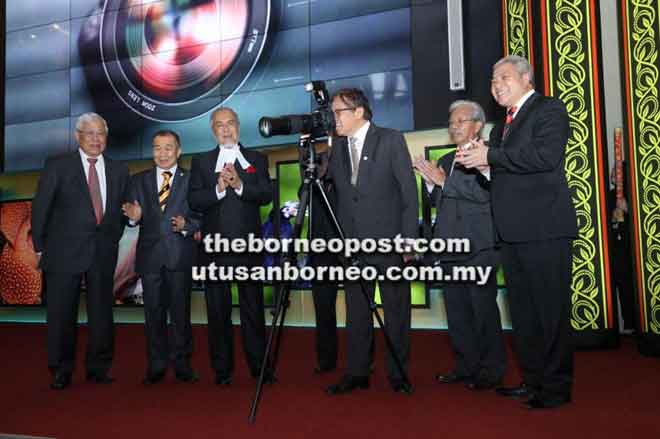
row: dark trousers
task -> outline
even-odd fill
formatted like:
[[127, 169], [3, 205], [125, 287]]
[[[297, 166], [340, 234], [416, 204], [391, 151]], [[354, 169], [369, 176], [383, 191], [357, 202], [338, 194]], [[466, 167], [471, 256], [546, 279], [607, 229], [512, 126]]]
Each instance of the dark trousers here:
[[162, 372], [167, 369], [170, 359], [170, 344], [168, 334], [168, 312], [172, 323], [173, 335], [173, 354], [174, 366], [177, 373], [186, 373], [191, 370], [190, 361], [193, 349], [192, 331], [190, 318], [191, 284], [191, 275], [189, 271], [171, 271], [162, 266], [160, 273], [143, 273], [141, 276], [144, 293], [145, 331], [147, 347], [148, 373], [155, 374]]
[[84, 275], [86, 287], [86, 298], [89, 334], [86, 355], [86, 367], [87, 373], [102, 375], [107, 373], [111, 366], [114, 352], [113, 298], [113, 286], [114, 264], [102, 264], [95, 259], [86, 273], [68, 273], [46, 272], [48, 365], [51, 371], [70, 374], [74, 371], [77, 333], [77, 321], [81, 283]]
[[[209, 349], [211, 366], [217, 374], [229, 376], [233, 375], [234, 367], [233, 329], [231, 318], [232, 303], [230, 283], [224, 282], [206, 282], [206, 299], [208, 319], [209, 339]], [[265, 351], [265, 326], [263, 296], [263, 284], [256, 282], [238, 283], [241, 333], [244, 350], [251, 375], [256, 377], [259, 373]]]
[[540, 241], [517, 243], [503, 243], [501, 253], [506, 282], [513, 328], [513, 336], [515, 348], [522, 369], [524, 382], [536, 391], [541, 399], [570, 398], [573, 378], [573, 346], [570, 338], [571, 274], [571, 239], [553, 239]]
[[497, 256], [496, 251], [488, 248], [469, 260], [459, 263], [442, 265], [444, 270], [451, 269], [452, 265], [492, 267], [492, 272], [486, 284], [478, 286], [475, 282], [465, 283], [448, 283], [443, 286], [443, 293], [447, 314], [448, 330], [456, 361], [455, 371], [458, 375], [482, 379], [494, 383], [500, 382], [504, 374], [506, 363], [506, 356], [499, 309], [496, 301], [498, 292], [496, 282]]
[[[366, 377], [370, 374], [370, 367], [373, 357], [373, 317], [367, 301], [363, 294], [359, 283], [345, 283], [345, 293], [347, 320], [347, 375]], [[395, 352], [400, 360], [405, 372], [409, 356], [411, 312], [410, 283], [405, 281], [399, 282], [389, 282], [385, 281], [379, 283], [384, 312], [385, 329], [394, 346]], [[392, 357], [388, 351], [386, 362], [386, 370], [390, 379], [401, 379], [401, 376]], [[375, 289], [375, 282], [363, 282], [366, 287], [369, 296], [373, 301]]]
[[[610, 225], [611, 261], [610, 265], [613, 279], [618, 295], [621, 308], [621, 314], [624, 325], [624, 329], [637, 329], [636, 318], [635, 292], [633, 276], [633, 268], [632, 264], [633, 258], [629, 235], [629, 222], [622, 223], [616, 223], [616, 229], [612, 224]], [[630, 221], [627, 216], [625, 221]]]
[[[336, 367], [338, 351], [338, 340], [336, 314], [337, 284], [332, 282], [313, 282], [312, 287], [312, 293], [314, 305], [316, 323], [315, 340], [315, 348], [318, 366], [323, 369], [333, 369]], [[322, 253], [320, 254], [313, 254], [310, 260], [311, 264], [315, 267], [328, 266], [339, 266], [339, 262], [335, 255]]]

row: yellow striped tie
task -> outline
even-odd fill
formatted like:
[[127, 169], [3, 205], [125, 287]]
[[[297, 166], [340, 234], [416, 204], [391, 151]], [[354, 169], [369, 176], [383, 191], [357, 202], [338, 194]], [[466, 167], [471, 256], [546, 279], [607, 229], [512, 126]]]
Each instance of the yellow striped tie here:
[[159, 198], [159, 202], [161, 210], [164, 211], [166, 207], [167, 202], [170, 192], [170, 179], [172, 174], [168, 171], [164, 171], [162, 174], [163, 178], [163, 182], [160, 189], [158, 194]]

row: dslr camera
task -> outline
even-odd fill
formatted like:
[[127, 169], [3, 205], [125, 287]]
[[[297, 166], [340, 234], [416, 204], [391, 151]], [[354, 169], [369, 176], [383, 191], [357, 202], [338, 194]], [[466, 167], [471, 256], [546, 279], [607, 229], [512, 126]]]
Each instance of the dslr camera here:
[[305, 135], [309, 135], [312, 139], [318, 139], [330, 136], [335, 128], [335, 124], [334, 115], [330, 107], [329, 96], [324, 81], [313, 81], [305, 84], [305, 91], [312, 93], [318, 106], [315, 110], [308, 114], [296, 115], [285, 115], [277, 117], [262, 117], [259, 121], [259, 131], [263, 137], [269, 137], [277, 135], [287, 135], [298, 133]]

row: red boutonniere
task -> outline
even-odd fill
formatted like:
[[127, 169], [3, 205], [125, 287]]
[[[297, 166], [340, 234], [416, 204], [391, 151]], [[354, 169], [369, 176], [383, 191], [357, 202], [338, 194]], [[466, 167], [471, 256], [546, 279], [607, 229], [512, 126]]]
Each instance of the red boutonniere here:
[[256, 169], [251, 165], [246, 169], [246, 173], [251, 174], [256, 173]]

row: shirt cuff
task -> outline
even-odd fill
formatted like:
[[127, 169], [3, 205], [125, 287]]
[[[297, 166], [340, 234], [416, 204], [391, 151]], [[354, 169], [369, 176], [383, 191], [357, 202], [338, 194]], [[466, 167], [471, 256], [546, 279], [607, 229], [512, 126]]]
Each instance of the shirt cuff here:
[[241, 181], [241, 185], [239, 189], [236, 189], [234, 190], [237, 196], [241, 196], [242, 195], [244, 186], [242, 182]]
[[216, 195], [218, 200], [222, 200], [226, 195], [226, 189], [221, 192], [219, 192], [216, 185], [215, 189]]
[[484, 176], [489, 182], [491, 178], [490, 172], [490, 168], [488, 168], [479, 172]]

